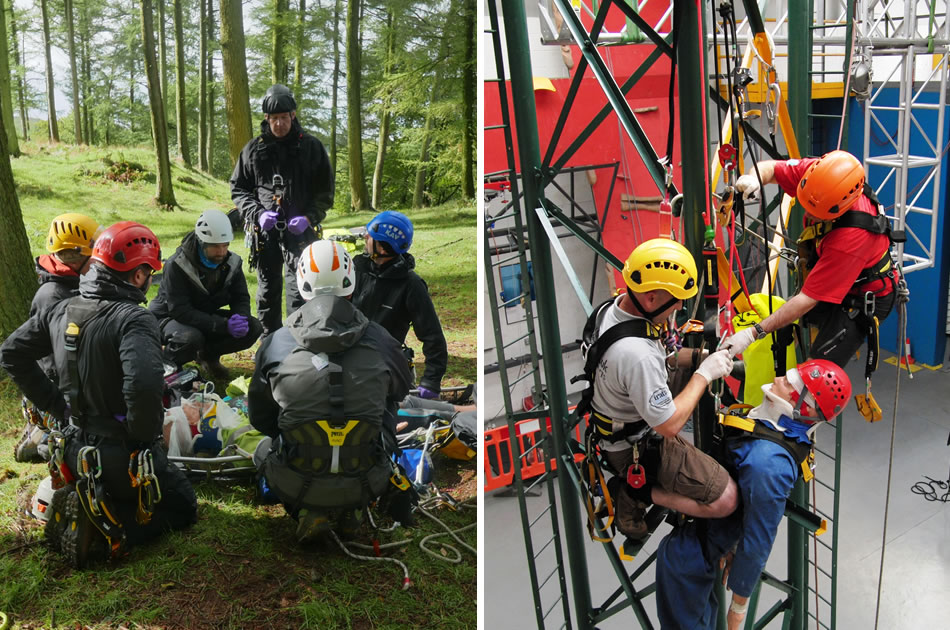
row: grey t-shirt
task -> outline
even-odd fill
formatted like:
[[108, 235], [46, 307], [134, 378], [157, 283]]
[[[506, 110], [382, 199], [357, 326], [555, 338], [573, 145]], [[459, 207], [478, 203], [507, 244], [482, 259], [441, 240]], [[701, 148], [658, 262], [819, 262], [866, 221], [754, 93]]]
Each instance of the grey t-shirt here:
[[[674, 412], [673, 397], [668, 385], [668, 375], [665, 365], [666, 354], [660, 340], [635, 337], [627, 337], [617, 341], [604, 353], [596, 370], [592, 403], [595, 410], [611, 418], [614, 423], [614, 431], [620, 430], [623, 424], [644, 421], [653, 428], [669, 420]], [[639, 318], [620, 309], [619, 303], [623, 296], [618, 296], [612, 305], [606, 309], [598, 328], [598, 336], [618, 323]], [[613, 444], [603, 444], [605, 450], [620, 450], [630, 447], [624, 441]]]

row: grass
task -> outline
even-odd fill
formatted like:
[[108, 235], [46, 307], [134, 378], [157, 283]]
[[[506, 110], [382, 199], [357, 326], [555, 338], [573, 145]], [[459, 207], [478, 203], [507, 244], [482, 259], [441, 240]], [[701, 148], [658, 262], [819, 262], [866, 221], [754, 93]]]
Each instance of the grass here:
[[[476, 625], [476, 560], [467, 552], [456, 566], [434, 558], [418, 548], [422, 538], [442, 529], [422, 516], [416, 528], [380, 535], [384, 542], [410, 537], [411, 544], [389, 554], [407, 563], [414, 586], [401, 591], [402, 572], [394, 563], [353, 561], [335, 547], [300, 548], [294, 541], [293, 523], [280, 507], [256, 505], [250, 484], [200, 480], [195, 485], [199, 500], [199, 523], [189, 530], [168, 535], [153, 544], [133, 550], [130, 558], [89, 571], [75, 572], [43, 545], [40, 525], [24, 514], [36, 487], [47, 471], [44, 465], [15, 463], [11, 454], [22, 425], [17, 388], [0, 375], [0, 612], [8, 614], [14, 628], [82, 627], [209, 628], [470, 628]], [[12, 161], [20, 200], [34, 256], [45, 252], [43, 242], [51, 218], [69, 211], [85, 213], [105, 224], [127, 219], [143, 222], [157, 233], [167, 258], [204, 208], [231, 208], [228, 184], [176, 165], [172, 168], [179, 208], [168, 212], [153, 204], [154, 182], [115, 183], [104, 178], [109, 162], [133, 161], [154, 172], [152, 153], [143, 149], [102, 149], [59, 145], [51, 148], [26, 142], [23, 157]], [[476, 376], [475, 207], [469, 204], [408, 211], [417, 228], [413, 249], [419, 274], [428, 281], [451, 352], [444, 386], [473, 382]], [[475, 466], [435, 455], [436, 485], [462, 500], [475, 497]], [[371, 214], [331, 212], [325, 227], [348, 228], [366, 224]], [[442, 510], [436, 512], [453, 529], [475, 521], [475, 509]], [[224, 359], [234, 376], [251, 373], [254, 349]], [[474, 529], [459, 535], [475, 547]], [[231, 247], [244, 257], [244, 244], [236, 240]], [[421, 358], [421, 345], [410, 335], [409, 342]], [[247, 276], [252, 295], [256, 288], [256, 277]]]

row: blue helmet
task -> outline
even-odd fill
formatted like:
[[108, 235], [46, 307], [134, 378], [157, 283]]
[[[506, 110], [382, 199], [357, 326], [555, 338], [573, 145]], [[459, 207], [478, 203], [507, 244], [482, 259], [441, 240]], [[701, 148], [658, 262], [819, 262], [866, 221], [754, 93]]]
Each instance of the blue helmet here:
[[407, 253], [412, 243], [413, 233], [413, 224], [407, 216], [397, 211], [385, 211], [380, 213], [369, 222], [366, 226], [369, 236], [376, 241], [389, 244], [397, 254]]

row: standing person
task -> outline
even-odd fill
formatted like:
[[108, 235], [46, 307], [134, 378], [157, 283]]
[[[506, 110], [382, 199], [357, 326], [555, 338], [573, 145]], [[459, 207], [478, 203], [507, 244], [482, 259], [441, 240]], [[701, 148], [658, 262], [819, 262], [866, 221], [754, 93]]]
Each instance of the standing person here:
[[396, 491], [389, 480], [398, 478], [391, 456], [396, 450], [395, 417], [398, 402], [406, 396], [412, 380], [398, 343], [379, 325], [368, 320], [350, 301], [355, 281], [353, 262], [341, 243], [318, 240], [303, 251], [298, 272], [300, 290], [307, 302], [287, 320], [287, 326], [264, 340], [257, 355], [255, 371], [248, 392], [250, 424], [273, 440], [263, 442], [255, 452], [255, 462], [269, 487], [285, 505], [288, 514], [298, 522], [297, 537], [300, 542], [310, 541], [336, 527], [348, 532], [358, 526], [357, 512], [381, 495], [389, 494], [398, 520], [408, 525], [410, 491]]
[[447, 367], [447, 344], [426, 283], [414, 270], [416, 261], [409, 252], [413, 237], [413, 225], [409, 218], [400, 212], [383, 211], [367, 223], [365, 237], [365, 253], [354, 257], [357, 285], [352, 301], [370, 320], [378, 323], [403, 345], [406, 352], [412, 353], [405, 345], [405, 339], [411, 326], [417, 338], [422, 342], [425, 359], [425, 370], [418, 387], [420, 398], [437, 398], [441, 390], [441, 381]]
[[[163, 372], [158, 324], [153, 315], [141, 307], [153, 273], [162, 267], [159, 241], [148, 227], [125, 220], [106, 229], [95, 242], [92, 269], [80, 279], [79, 296], [58, 303], [30, 318], [0, 345], [0, 366], [39, 408], [50, 413], [64, 427], [56, 448], [56, 474], [68, 484], [55, 492], [50, 506], [51, 514], [45, 531], [48, 542], [79, 569], [90, 561], [123, 555], [127, 546], [143, 543], [169, 529], [183, 529], [196, 521], [197, 504], [193, 488], [180, 470], [168, 464], [161, 441]], [[53, 353], [60, 383], [54, 383], [45, 375], [36, 361]], [[134, 487], [129, 478], [133, 471], [139, 483]]]
[[[806, 227], [799, 241], [800, 254], [807, 275], [799, 292], [773, 313], [753, 327], [742, 330], [724, 341], [722, 347], [729, 349], [733, 357], [741, 353], [752, 343], [804, 316], [804, 322], [819, 329], [810, 349], [810, 357], [827, 359], [844, 367], [867, 337], [876, 345], [877, 324], [891, 312], [897, 297], [897, 276], [890, 255], [890, 225], [872, 190], [865, 182], [865, 172], [860, 162], [850, 153], [838, 150], [817, 158], [758, 162], [757, 168], [762, 184], [778, 183], [786, 194], [796, 197], [806, 213]], [[735, 188], [747, 198], [760, 191], [759, 179], [751, 172], [738, 178]]]
[[[737, 488], [725, 469], [709, 456], [678, 436], [709, 384], [731, 372], [732, 361], [724, 350], [710, 354], [700, 363], [680, 393], [673, 397], [668, 384], [667, 353], [661, 339], [661, 327], [697, 290], [695, 261], [687, 249], [671, 239], [659, 238], [643, 242], [632, 251], [622, 270], [627, 291], [595, 311], [588, 323], [597, 333], [584, 358], [593, 371], [590, 423], [614, 477], [609, 485], [612, 494], [617, 490], [615, 521], [620, 532], [631, 538], [641, 538], [649, 532], [643, 516], [651, 502], [694, 517], [720, 518], [732, 513], [737, 505]], [[700, 356], [696, 350], [690, 355], [697, 364]]]
[[194, 230], [185, 236], [176, 252], [167, 260], [158, 294], [148, 308], [159, 320], [164, 348], [164, 362], [178, 368], [197, 357], [200, 366], [211, 378], [226, 379], [229, 372], [220, 362], [220, 356], [250, 348], [261, 335], [262, 327], [259, 321], [251, 316], [249, 295], [240, 256], [228, 250], [233, 237], [232, 225], [226, 214], [219, 210], [206, 210], [198, 219]]
[[[49, 254], [37, 257], [35, 262], [38, 279], [40, 285], [31, 302], [30, 317], [60, 301], [78, 294], [80, 276], [89, 269], [94, 241], [101, 229], [94, 219], [78, 213], [67, 213], [55, 217], [51, 223], [46, 242], [46, 248]], [[22, 407], [27, 420], [21, 438], [15, 446], [14, 459], [18, 462], [35, 462], [48, 460], [47, 433], [43, 426], [42, 416], [28, 400], [24, 399]], [[57, 382], [56, 369], [51, 355], [40, 360], [40, 365], [51, 381]]]
[[690, 523], [676, 528], [661, 541], [657, 553], [657, 611], [662, 628], [716, 629], [718, 602], [713, 589], [721, 557], [732, 597], [727, 616], [728, 630], [738, 630], [745, 618], [749, 599], [768, 560], [785, 508], [787, 499], [800, 475], [807, 480], [811, 478], [810, 458], [815, 432], [820, 423], [832, 421], [846, 406], [851, 394], [851, 383], [843, 368], [825, 359], [813, 359], [804, 362], [770, 384], [762, 385], [763, 402], [743, 416], [724, 416], [721, 427], [728, 466], [735, 472], [742, 499], [742, 509], [729, 518]]
[[302, 129], [296, 117], [297, 104], [291, 91], [284, 85], [276, 84], [268, 89], [262, 103], [264, 118], [261, 124], [261, 133], [243, 148], [230, 179], [232, 199], [243, 216], [246, 231], [252, 233], [249, 266], [258, 270], [257, 315], [264, 327], [264, 336], [273, 332], [282, 326], [281, 302], [282, 286], [286, 279], [286, 310], [288, 316], [303, 304], [295, 279], [297, 261], [303, 248], [320, 237], [322, 222], [333, 203], [335, 184], [334, 171], [325, 148], [319, 140]]

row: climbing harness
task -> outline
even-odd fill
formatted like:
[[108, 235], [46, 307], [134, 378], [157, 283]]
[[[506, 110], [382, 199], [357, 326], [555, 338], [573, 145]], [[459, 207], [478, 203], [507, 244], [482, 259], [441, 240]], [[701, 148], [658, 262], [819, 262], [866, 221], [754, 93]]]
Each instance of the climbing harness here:
[[77, 457], [76, 470], [77, 477], [76, 489], [81, 505], [92, 523], [106, 540], [110, 553], [110, 558], [116, 558], [124, 552], [127, 543], [125, 531], [122, 524], [114, 514], [114, 510], [109, 507], [110, 501], [102, 481], [102, 469], [99, 450], [91, 446], [80, 447]]

